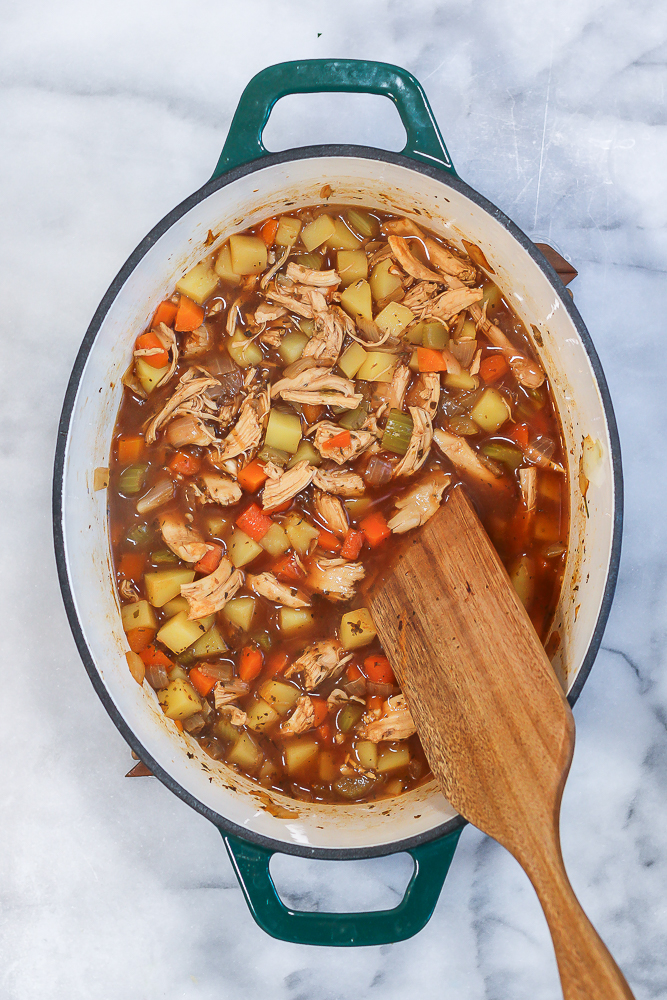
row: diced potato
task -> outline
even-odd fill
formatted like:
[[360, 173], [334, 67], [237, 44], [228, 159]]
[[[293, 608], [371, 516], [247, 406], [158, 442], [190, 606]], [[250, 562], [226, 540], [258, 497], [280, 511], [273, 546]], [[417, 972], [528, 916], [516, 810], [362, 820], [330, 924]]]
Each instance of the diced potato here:
[[246, 725], [255, 731], [260, 732], [266, 729], [278, 721], [279, 716], [276, 710], [264, 700], [260, 697], [253, 700], [247, 708], [247, 714]]
[[194, 620], [203, 627], [207, 631], [214, 625], [216, 616], [214, 613], [205, 616]]
[[399, 744], [385, 744], [378, 754], [376, 771], [380, 774], [387, 773], [406, 767], [410, 762], [410, 752], [408, 748]]
[[227, 602], [223, 610], [224, 616], [233, 624], [245, 632], [249, 631], [254, 616], [255, 606], [255, 598], [247, 596], [233, 599]]
[[344, 505], [352, 515], [356, 519], [360, 518], [372, 504], [371, 498], [363, 496], [361, 497], [355, 497], [343, 500]]
[[196, 641], [191, 650], [192, 654], [198, 658], [202, 658], [221, 655], [227, 651], [227, 646], [217, 627], [214, 624], [201, 638]]
[[141, 357], [135, 358], [135, 368], [136, 374], [145, 392], [149, 395], [169, 370], [169, 366], [165, 366], [161, 368], [156, 368], [152, 366]]
[[261, 273], [267, 266], [267, 248], [264, 240], [259, 237], [236, 234], [231, 236], [229, 241], [232, 267], [235, 274], [243, 276]]
[[300, 220], [292, 217], [282, 217], [279, 219], [275, 239], [275, 243], [279, 246], [285, 247], [294, 245], [300, 233], [302, 224]]
[[365, 238], [374, 238], [380, 233], [380, 225], [379, 220], [367, 212], [356, 209], [351, 209], [346, 212], [346, 219], [350, 226]]
[[402, 779], [396, 778], [388, 782], [385, 786], [384, 791], [386, 796], [397, 796], [402, 793], [404, 786]]
[[310, 441], [302, 439], [296, 452], [287, 464], [287, 469], [291, 468], [300, 461], [308, 461], [311, 465], [318, 466], [322, 463], [322, 458], [320, 454]]
[[321, 751], [318, 763], [318, 770], [319, 780], [324, 783], [329, 784], [336, 780], [340, 772], [339, 766], [333, 753], [329, 751]]
[[231, 724], [231, 721], [227, 718], [223, 717], [214, 723], [214, 731], [216, 736], [229, 742], [235, 742], [239, 735], [239, 730]]
[[290, 542], [300, 556], [306, 555], [310, 547], [313, 540], [319, 537], [319, 530], [295, 513], [288, 516], [285, 526]]
[[537, 472], [537, 493], [556, 503], [560, 502], [563, 479], [562, 475], [558, 473], [540, 469]]
[[378, 751], [377, 744], [370, 741], [358, 741], [354, 748], [357, 759], [362, 767], [371, 770], [375, 770], [377, 766], [378, 756]]
[[559, 521], [547, 514], [538, 514], [535, 519], [534, 536], [537, 541], [548, 543], [554, 543], [560, 541], [560, 532]]
[[183, 720], [193, 715], [202, 708], [202, 703], [194, 689], [187, 680], [179, 678], [171, 681], [166, 688], [158, 692], [158, 699], [163, 708], [164, 714], [169, 718], [175, 720]]
[[259, 542], [262, 548], [275, 558], [281, 555], [289, 549], [291, 544], [288, 536], [281, 524], [274, 523]]
[[419, 346], [423, 345], [423, 339], [424, 329], [426, 324], [422, 321], [414, 323], [405, 330], [403, 336], [403, 340], [408, 343], [415, 346]]
[[444, 377], [444, 383], [446, 387], [458, 390], [469, 390], [476, 389], [479, 384], [479, 380], [464, 370], [457, 374], [453, 373], [446, 373]]
[[334, 221], [334, 233], [327, 241], [327, 247], [331, 250], [355, 250], [361, 245], [362, 239], [350, 230], [341, 219], [337, 218]]
[[422, 332], [422, 343], [424, 347], [437, 350], [442, 350], [448, 347], [449, 343], [449, 335], [446, 327], [441, 323], [437, 321], [431, 322], [424, 322]]
[[368, 275], [368, 260], [366, 254], [363, 250], [347, 249], [340, 249], [337, 254], [337, 270], [342, 280], [343, 287], [359, 280], [366, 279]]
[[304, 245], [309, 252], [320, 246], [328, 240], [334, 233], [336, 229], [334, 221], [329, 215], [321, 215], [311, 223], [305, 226], [301, 232], [301, 238]]
[[260, 764], [263, 758], [263, 753], [248, 732], [242, 732], [227, 755], [227, 762], [233, 764], [237, 765], [244, 770], [250, 772], [256, 769]]
[[247, 338], [242, 332], [237, 330], [229, 341], [227, 341], [227, 348], [228, 352], [237, 365], [242, 368], [246, 368], [260, 364], [263, 358], [262, 352], [256, 341]]
[[496, 284], [488, 284], [483, 287], [483, 301], [487, 302], [487, 316], [490, 317], [493, 312], [497, 310], [501, 303], [502, 293]]
[[390, 302], [378, 315], [375, 319], [376, 325], [385, 333], [398, 337], [402, 332], [414, 318], [414, 315], [410, 309], [398, 302]]
[[372, 303], [371, 290], [368, 281], [363, 280], [359, 280], [348, 286], [341, 294], [341, 304], [346, 311], [353, 317], [360, 316], [370, 321], [373, 319], [372, 310]]
[[264, 441], [265, 445], [293, 454], [297, 451], [302, 435], [301, 422], [299, 416], [294, 413], [289, 413], [272, 407], [270, 412]]
[[146, 599], [137, 602], [123, 606], [121, 609], [121, 618], [124, 631], [128, 632], [133, 629], [138, 628], [150, 628], [154, 629], [156, 626], [156, 620], [154, 610]]
[[377, 351], [369, 351], [362, 367], [358, 370], [356, 377], [361, 380], [388, 383], [392, 381], [394, 371], [396, 364], [396, 356], [394, 355]]
[[216, 288], [220, 279], [209, 260], [197, 264], [178, 281], [175, 287], [176, 291], [186, 296], [201, 305], [206, 301]]
[[206, 629], [201, 623], [188, 620], [187, 613], [183, 611], [167, 621], [157, 633], [157, 639], [178, 655], [194, 643], [205, 633]]
[[339, 636], [341, 643], [346, 650], [356, 649], [369, 644], [377, 634], [369, 611], [365, 607], [357, 610], [348, 612], [342, 616], [339, 632]]
[[354, 378], [354, 377], [363, 364], [367, 357], [367, 353], [360, 344], [353, 342], [343, 353], [338, 362], [338, 366], [347, 378]]
[[319, 753], [319, 744], [313, 737], [307, 736], [294, 738], [285, 745], [284, 754], [285, 766], [288, 774], [293, 775], [298, 773], [303, 770], [316, 759]]
[[489, 433], [495, 433], [511, 416], [511, 408], [506, 398], [496, 389], [490, 387], [485, 389], [480, 398], [470, 412], [470, 416], [481, 429]]
[[458, 336], [459, 339], [477, 339], [477, 331], [475, 322], [470, 319], [466, 319]]
[[189, 611], [189, 603], [185, 597], [178, 596], [167, 602], [166, 604], [162, 605], [162, 609], [170, 618], [182, 611]]
[[279, 608], [279, 627], [283, 635], [294, 635], [300, 632], [310, 629], [315, 623], [315, 616], [313, 612], [307, 609], [301, 609], [285, 607]]
[[279, 770], [275, 764], [270, 760], [265, 759], [259, 772], [258, 779], [261, 783], [267, 786], [272, 786], [276, 784], [280, 781], [281, 775]]
[[229, 540], [228, 555], [235, 568], [239, 568], [244, 566], [261, 554], [263, 550], [260, 545], [239, 528], [235, 528]]
[[187, 681], [189, 680], [188, 675], [186, 671], [181, 665], [177, 663], [168, 671], [169, 680], [172, 681], [172, 680], [181, 679]]
[[524, 554], [515, 564], [509, 573], [510, 579], [524, 607], [528, 608], [534, 595], [535, 587], [535, 565], [533, 560]]
[[205, 521], [208, 533], [214, 537], [223, 539], [228, 529], [233, 522], [233, 518], [230, 514], [214, 513], [205, 516]]
[[286, 366], [292, 364], [301, 357], [304, 349], [309, 339], [305, 334], [295, 331], [290, 331], [283, 336], [278, 352], [281, 358]]
[[395, 266], [393, 259], [386, 259], [373, 266], [369, 280], [369, 284], [373, 299], [377, 301], [388, 298], [401, 288], [401, 282], [398, 276], [389, 272], [389, 268]]
[[190, 569], [176, 568], [152, 572], [146, 572], [144, 578], [146, 591], [148, 599], [153, 607], [162, 607], [170, 601], [180, 595], [181, 585], [191, 583], [195, 576], [195, 571]]
[[284, 716], [293, 708], [297, 701], [300, 694], [299, 689], [287, 683], [271, 680], [264, 683], [260, 689], [259, 694], [279, 715]]
[[215, 272], [222, 281], [228, 284], [236, 285], [240, 283], [240, 276], [233, 271], [232, 266], [230, 248], [227, 242], [221, 250], [217, 257], [214, 267]]

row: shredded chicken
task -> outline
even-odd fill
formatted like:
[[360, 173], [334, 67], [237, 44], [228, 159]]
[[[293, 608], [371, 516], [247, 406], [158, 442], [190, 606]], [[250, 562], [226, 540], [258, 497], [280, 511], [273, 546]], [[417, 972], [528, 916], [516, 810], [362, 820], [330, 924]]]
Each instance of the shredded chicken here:
[[181, 595], [187, 599], [189, 606], [188, 619], [195, 620], [220, 611], [243, 584], [244, 576], [240, 570], [234, 569], [232, 563], [227, 557], [223, 557], [218, 567], [214, 572], [191, 583], [181, 585]]
[[433, 420], [437, 412], [440, 398], [441, 385], [439, 373], [421, 373], [417, 377], [407, 396], [408, 406], [418, 406], [425, 410]]
[[410, 251], [409, 246], [404, 237], [400, 236], [390, 235], [388, 239], [391, 249], [392, 255], [397, 261], [406, 273], [418, 280], [430, 282], [442, 283], [443, 279], [439, 274], [433, 271], [419, 261]]
[[308, 695], [303, 695], [298, 698], [293, 714], [281, 725], [281, 733], [294, 735], [306, 732], [314, 727], [315, 716], [313, 703]]
[[409, 407], [409, 411], [413, 421], [413, 428], [407, 451], [391, 474], [395, 478], [412, 475], [420, 469], [428, 457], [433, 436], [433, 430], [430, 416], [427, 411], [417, 407]]
[[136, 604], [140, 599], [132, 581], [128, 579], [124, 579], [120, 584], [119, 589], [120, 594], [125, 600]]
[[215, 709], [220, 710], [230, 705], [249, 692], [249, 684], [238, 679], [229, 682], [217, 682], [213, 690]]
[[265, 290], [269, 283], [287, 260], [292, 249], [292, 245], [287, 245], [280, 256], [274, 263], [262, 276], [260, 280], [260, 288]]
[[[216, 708], [221, 714], [229, 717], [229, 721], [232, 726], [239, 728], [245, 725], [247, 720], [247, 713], [233, 704], [224, 702], [219, 704], [216, 703]], [[216, 696], [218, 684], [214, 690], [214, 698]]]
[[311, 367], [293, 377], [281, 379], [272, 386], [271, 393], [273, 397], [280, 397], [287, 401], [316, 405], [340, 406], [349, 409], [356, 409], [362, 400], [361, 394], [355, 393], [355, 386], [352, 380], [333, 374], [329, 367]]
[[294, 296], [286, 294], [280, 291], [274, 286], [269, 286], [265, 292], [266, 297], [277, 304], [285, 307], [288, 311], [309, 319], [313, 318], [313, 309], [311, 304], [302, 301]]
[[271, 463], [267, 463], [264, 470], [270, 475], [263, 489], [262, 504], [265, 511], [281, 506], [306, 488], [312, 481], [316, 468], [304, 460], [297, 463], [290, 469], [286, 471], [281, 470]]
[[220, 446], [215, 449], [215, 462], [221, 462], [227, 459], [236, 457], [244, 453], [253, 454], [261, 444], [262, 436], [267, 423], [270, 406], [268, 389], [261, 391], [253, 390], [244, 401], [240, 409], [237, 422]]
[[210, 349], [213, 343], [213, 335], [206, 325], [203, 324], [195, 330], [185, 334], [183, 338], [181, 355], [186, 358], [195, 357], [203, 354]]
[[334, 306], [330, 309], [314, 310], [314, 334], [305, 346], [302, 354], [302, 358], [313, 357], [322, 365], [332, 366], [337, 362], [342, 346], [346, 330], [345, 315], [338, 306]]
[[248, 574], [247, 579], [247, 584], [255, 593], [279, 604], [294, 608], [308, 607], [311, 603], [307, 596], [294, 587], [281, 582], [270, 572], [265, 572], [256, 576]]
[[464, 309], [468, 308], [483, 299], [483, 292], [482, 288], [473, 289], [465, 287], [448, 290], [436, 298], [430, 301], [424, 311], [424, 315], [446, 322], [451, 319]]
[[192, 404], [197, 399], [208, 401], [209, 407], [214, 412], [217, 408], [212, 401], [205, 396], [207, 389], [219, 385], [218, 379], [210, 377], [196, 377], [196, 371], [191, 368], [183, 374], [179, 380], [178, 387], [172, 396], [154, 418], [150, 421], [145, 434], [146, 443], [151, 444], [155, 442], [159, 429], [170, 419], [174, 416], [179, 408], [188, 401]]
[[440, 286], [433, 282], [421, 281], [410, 288], [401, 302], [414, 313], [419, 313], [426, 305], [438, 292]]
[[402, 409], [405, 393], [411, 376], [411, 372], [407, 364], [399, 361], [393, 372], [391, 383], [389, 385], [390, 391], [386, 401], [388, 409]]
[[493, 487], [497, 481], [497, 477], [481, 460], [475, 451], [465, 439], [438, 428], [434, 431], [433, 438], [438, 447], [457, 469], [470, 475], [479, 481]]
[[316, 489], [314, 495], [314, 501], [316, 510], [325, 523], [328, 529], [334, 534], [342, 538], [346, 536], [349, 527], [347, 517], [344, 506], [338, 498], [326, 492]]
[[286, 669], [284, 676], [288, 678], [301, 672], [304, 686], [309, 691], [314, 690], [325, 681], [338, 676], [347, 662], [351, 659], [353, 654], [344, 655], [344, 651], [340, 644], [333, 640], [322, 640], [307, 647], [295, 662]]
[[254, 321], [256, 325], [260, 326], [266, 323], [274, 321], [287, 315], [287, 310], [282, 306], [277, 305], [273, 306], [266, 302], [261, 302], [255, 311], [254, 316]]
[[340, 465], [355, 458], [367, 449], [377, 437], [377, 433], [373, 430], [360, 429], [350, 431], [350, 443], [345, 445], [328, 447], [328, 442], [333, 438], [341, 434], [341, 429], [339, 425], [328, 421], [322, 421], [309, 430], [315, 429], [314, 445], [325, 459], [330, 459]]
[[395, 507], [397, 511], [388, 522], [388, 527], [396, 534], [402, 533], [424, 524], [435, 514], [441, 504], [443, 492], [451, 481], [451, 476], [440, 471], [422, 481], [415, 486], [403, 497], [395, 501]]
[[416, 727], [409, 711], [404, 694], [391, 696], [385, 703], [385, 713], [381, 718], [369, 723], [359, 730], [360, 738], [376, 743], [385, 740], [397, 741], [409, 738], [416, 732]]
[[187, 524], [181, 515], [173, 511], [158, 515], [158, 521], [164, 542], [181, 560], [191, 563], [197, 562], [213, 547], [204, 541], [199, 532], [194, 528]]
[[288, 264], [286, 273], [287, 277], [298, 283], [306, 284], [321, 288], [336, 287], [340, 284], [341, 278], [335, 270], [319, 271], [292, 262]]
[[356, 497], [364, 495], [365, 485], [360, 475], [354, 472], [345, 470], [327, 470], [317, 469], [313, 478], [313, 484], [320, 489], [328, 493], [344, 497]]
[[309, 587], [333, 602], [350, 601], [355, 595], [354, 585], [365, 577], [365, 571], [361, 563], [352, 562], [339, 558], [332, 559], [320, 557], [313, 561], [307, 581]]
[[519, 469], [519, 478], [521, 491], [526, 509], [529, 512], [533, 510], [536, 504], [537, 484], [537, 470], [533, 467]]
[[205, 503], [211, 502], [219, 504], [223, 506], [229, 506], [239, 501], [242, 496], [242, 491], [238, 484], [229, 478], [213, 473], [207, 472], [203, 472], [200, 477], [205, 486], [205, 490], [202, 495]]
[[461, 282], [473, 282], [476, 278], [476, 270], [474, 266], [460, 259], [430, 237], [425, 237], [424, 242], [432, 265], [445, 275], [457, 277]]

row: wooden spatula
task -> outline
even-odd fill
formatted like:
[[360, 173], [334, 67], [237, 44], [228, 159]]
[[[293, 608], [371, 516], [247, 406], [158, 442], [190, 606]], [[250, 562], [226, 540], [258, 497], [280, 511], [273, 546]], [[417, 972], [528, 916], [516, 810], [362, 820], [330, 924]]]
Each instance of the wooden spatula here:
[[408, 701], [427, 759], [447, 798], [460, 814], [511, 852], [530, 878], [544, 911], [553, 940], [565, 1000], [626, 1000], [633, 997], [625, 979], [581, 908], [566, 875], [560, 847], [559, 817], [562, 794], [574, 748], [574, 723], [571, 710], [536, 633], [484, 529], [461, 487], [454, 488], [436, 515], [400, 545], [387, 572], [373, 581], [365, 596], [379, 635]]

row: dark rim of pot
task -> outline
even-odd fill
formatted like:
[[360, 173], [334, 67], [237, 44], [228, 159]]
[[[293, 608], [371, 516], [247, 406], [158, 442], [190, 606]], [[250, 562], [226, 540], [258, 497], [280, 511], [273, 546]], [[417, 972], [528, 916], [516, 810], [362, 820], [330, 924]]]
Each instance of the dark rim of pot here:
[[[611, 607], [619, 569], [623, 514], [623, 487], [620, 442], [610, 394], [598, 356], [582, 318], [558, 275], [529, 238], [499, 209], [460, 179], [440, 169], [402, 155], [370, 147], [347, 145], [326, 145], [297, 148], [269, 155], [233, 170], [205, 184], [166, 215], [139, 244], [113, 280], [95, 313], [86, 333], [74, 364], [65, 397], [58, 430], [53, 481], [53, 514], [55, 553], [59, 580], [66, 612], [77, 648], [93, 685], [109, 715], [125, 740], [156, 777], [185, 802], [224, 831], [273, 851], [313, 858], [340, 860], [376, 857], [407, 850], [442, 837], [465, 825], [465, 821], [458, 817], [418, 835], [375, 846], [358, 848], [317, 848], [272, 839], [237, 825], [205, 805], [177, 782], [172, 775], [157, 763], [139, 741], [115, 705], [100, 676], [87, 645], [77, 616], [68, 574], [64, 547], [63, 506], [64, 466], [69, 429], [79, 384], [85, 364], [101, 324], [124, 284], [139, 262], [164, 233], [193, 207], [214, 192], [244, 176], [271, 166], [295, 160], [328, 157], [353, 157], [391, 163], [428, 176], [459, 192], [483, 209], [510, 233], [547, 277], [578, 332], [594, 373], [604, 408], [611, 443], [615, 506], [612, 545], [607, 580], [596, 626], [587, 652], [567, 700], [574, 705], [588, 676], [598, 651]], [[443, 195], [443, 210], [448, 199]]]

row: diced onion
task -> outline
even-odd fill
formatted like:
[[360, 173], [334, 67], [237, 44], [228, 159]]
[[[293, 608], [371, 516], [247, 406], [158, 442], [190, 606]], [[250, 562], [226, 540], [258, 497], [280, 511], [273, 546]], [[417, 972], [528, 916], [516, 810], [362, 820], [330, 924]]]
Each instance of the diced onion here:
[[151, 664], [146, 667], [145, 675], [148, 682], [154, 690], [160, 690], [166, 688], [169, 684], [169, 679], [166, 668], [162, 665]]
[[155, 509], [161, 506], [172, 498], [174, 494], [174, 484], [172, 480], [166, 478], [160, 480], [138, 501], [136, 506], [138, 513], [142, 514]]
[[171, 421], [166, 432], [166, 438], [169, 444], [175, 448], [180, 448], [186, 445], [190, 445], [205, 446], [210, 444], [210, 438], [202, 432], [200, 423], [192, 416], [184, 416]]
[[223, 682], [231, 681], [233, 677], [233, 666], [230, 662], [216, 663], [203, 662], [199, 667], [200, 671], [207, 676]]
[[393, 684], [368, 681], [366, 683], [366, 690], [369, 695], [381, 697], [385, 699], [391, 696], [396, 690]]
[[392, 465], [387, 459], [380, 456], [373, 455], [370, 458], [363, 474], [363, 479], [367, 486], [374, 488], [382, 486], [390, 481], [392, 474]]
[[202, 730], [205, 724], [205, 720], [201, 713], [197, 712], [182, 721], [183, 727], [187, 732], [194, 734]]
[[365, 694], [367, 687], [367, 683], [364, 677], [360, 677], [345, 683], [343, 688], [350, 698], [362, 696]]

